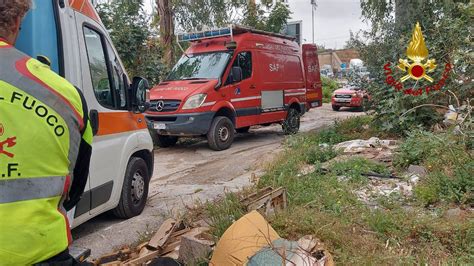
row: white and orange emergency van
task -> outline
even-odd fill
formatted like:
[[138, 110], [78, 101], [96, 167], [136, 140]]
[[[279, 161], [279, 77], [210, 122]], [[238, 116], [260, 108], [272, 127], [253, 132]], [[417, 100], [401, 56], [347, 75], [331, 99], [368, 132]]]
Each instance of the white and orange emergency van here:
[[93, 150], [89, 176], [84, 195], [75, 208], [68, 213], [73, 228], [97, 215], [110, 210], [119, 217], [128, 218], [141, 214], [147, 200], [148, 186], [153, 170], [153, 144], [143, 113], [147, 104], [144, 97], [148, 84], [143, 78], [134, 78], [131, 83], [106, 30], [89, 0], [33, 0], [33, 7], [22, 22], [20, 35], [16, 44], [17, 48], [34, 58], [40, 56], [47, 57], [51, 64], [51, 68], [81, 90], [85, 96], [94, 133]]
[[322, 94], [316, 45], [306, 44], [301, 47], [295, 42], [293, 37], [256, 30], [239, 26], [231, 26], [226, 28], [178, 35], [178, 42], [190, 42], [190, 46], [171, 71], [166, 80], [155, 86], [150, 93], [151, 105], [146, 114], [149, 126], [156, 132], [156, 143], [163, 148], [174, 145], [179, 137], [198, 136], [206, 136], [210, 147], [215, 150], [223, 150], [229, 148], [233, 141], [235, 132], [247, 132], [251, 126], [278, 123], [282, 124], [285, 134], [292, 134], [298, 131], [301, 117], [309, 108], [321, 106]]

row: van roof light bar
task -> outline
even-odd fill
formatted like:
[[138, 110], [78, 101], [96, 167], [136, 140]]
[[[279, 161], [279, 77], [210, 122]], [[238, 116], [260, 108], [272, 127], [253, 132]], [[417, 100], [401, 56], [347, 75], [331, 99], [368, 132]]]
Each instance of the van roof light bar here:
[[222, 28], [210, 30], [195, 32], [178, 34], [177, 36], [178, 42], [193, 41], [195, 41], [205, 39], [221, 37], [226, 36], [232, 36], [232, 27], [224, 27], [226, 28]]
[[227, 27], [210, 30], [194, 32], [184, 33], [178, 34], [176, 35], [178, 42], [188, 42], [220, 37], [226, 36], [230, 36], [232, 41], [234, 35], [249, 32], [265, 35], [277, 37], [286, 39], [294, 41], [296, 37], [276, 33], [268, 32], [247, 27], [238, 25], [230, 25]]

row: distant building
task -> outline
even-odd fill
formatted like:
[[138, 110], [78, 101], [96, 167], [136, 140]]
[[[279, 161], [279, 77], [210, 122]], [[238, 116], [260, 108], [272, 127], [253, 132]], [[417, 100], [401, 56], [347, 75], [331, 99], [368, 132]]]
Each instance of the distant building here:
[[325, 50], [321, 52], [318, 52], [318, 56], [320, 68], [324, 65], [330, 65], [335, 73], [341, 71], [341, 66], [345, 66], [347, 70], [350, 64], [349, 64], [351, 59], [360, 58], [360, 53], [355, 49], [343, 49], [339, 50]]
[[296, 21], [288, 22], [286, 26], [284, 28], [281, 33], [287, 35], [292, 36], [296, 38], [296, 42], [301, 45], [302, 43], [302, 21], [300, 20], [301, 21]]

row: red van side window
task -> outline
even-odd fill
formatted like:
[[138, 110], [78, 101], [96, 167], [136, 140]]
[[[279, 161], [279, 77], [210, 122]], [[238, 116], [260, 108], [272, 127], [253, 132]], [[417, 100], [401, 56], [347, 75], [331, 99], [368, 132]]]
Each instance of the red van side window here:
[[251, 52], [240, 52], [236, 57], [233, 66], [237, 66], [241, 67], [242, 71], [242, 80], [244, 80], [251, 77], [252, 75], [252, 59]]

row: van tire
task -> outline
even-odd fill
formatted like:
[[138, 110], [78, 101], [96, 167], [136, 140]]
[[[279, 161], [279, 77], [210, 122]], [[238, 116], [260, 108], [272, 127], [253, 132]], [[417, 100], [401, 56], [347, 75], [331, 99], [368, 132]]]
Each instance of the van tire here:
[[173, 146], [177, 143], [178, 139], [178, 137], [176, 136], [169, 136], [161, 135], [157, 134], [155, 140], [156, 145], [162, 148], [172, 147]]
[[300, 123], [300, 115], [299, 111], [294, 108], [290, 108], [288, 111], [287, 117], [286, 118], [284, 122], [283, 120], [282, 127], [283, 131], [285, 135], [295, 134], [299, 131]]
[[208, 144], [210, 148], [214, 150], [219, 151], [227, 149], [231, 146], [234, 139], [235, 133], [234, 135], [235, 130], [234, 126], [231, 120], [224, 116], [218, 116], [213, 119], [211, 126], [207, 135]]
[[246, 127], [236, 129], [237, 133], [248, 133], [250, 128], [250, 126]]
[[340, 106], [332, 105], [332, 110], [335, 111], [339, 111], [340, 110]]
[[147, 201], [149, 184], [150, 178], [148, 168], [146, 162], [142, 158], [132, 157], [128, 163], [126, 171], [119, 204], [112, 212], [117, 217], [127, 219], [139, 215], [143, 210]]

